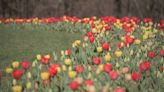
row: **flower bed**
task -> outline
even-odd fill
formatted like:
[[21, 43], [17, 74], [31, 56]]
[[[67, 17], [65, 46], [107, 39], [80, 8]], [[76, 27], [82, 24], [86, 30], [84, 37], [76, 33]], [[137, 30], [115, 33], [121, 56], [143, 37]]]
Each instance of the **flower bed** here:
[[41, 24], [58, 23], [71, 23], [76, 26], [76, 24], [80, 23], [79, 26], [85, 24], [90, 26], [90, 31], [84, 30], [79, 31], [85, 33], [84, 40], [75, 40], [72, 44], [72, 48], [67, 50], [61, 51], [61, 56], [57, 56], [55, 52], [49, 54], [43, 55], [37, 54], [34, 62], [26, 61], [19, 62], [15, 61], [10, 65], [6, 69], [6, 75], [9, 76], [8, 81], [8, 87], [14, 92], [69, 92], [73, 91], [82, 92], [162, 92], [164, 88], [163, 83], [164, 85], [164, 72], [163, 74], [164, 68], [164, 21], [160, 21], [160, 23], [153, 23], [153, 20], [150, 18], [145, 18], [141, 21], [139, 18], [135, 17], [130, 18], [126, 17], [119, 19], [115, 17], [111, 16], [103, 17], [99, 19], [95, 17], [79, 19], [80, 18], [74, 17], [65, 16], [58, 19], [56, 18], [48, 18], [40, 19], [36, 18], [28, 19], [1, 19], [0, 22], [2, 24], [16, 23], [17, 25], [27, 23]]

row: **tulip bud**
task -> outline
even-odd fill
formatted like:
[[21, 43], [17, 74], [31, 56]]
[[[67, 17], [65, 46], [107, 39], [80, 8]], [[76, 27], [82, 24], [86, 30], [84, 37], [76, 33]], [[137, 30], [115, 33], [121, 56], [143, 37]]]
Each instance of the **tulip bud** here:
[[92, 74], [90, 72], [88, 75], [88, 78], [91, 78], [92, 76]]
[[28, 72], [27, 74], [27, 78], [30, 79], [31, 79], [31, 72]]
[[133, 55], [133, 50], [130, 50], [130, 55]]
[[61, 55], [64, 56], [65, 54], [63, 50], [61, 50]]
[[65, 65], [62, 65], [62, 71], [66, 71], [67, 70]]
[[18, 84], [17, 83], [16, 79], [13, 79], [12, 84], [14, 85]]
[[26, 88], [29, 89], [33, 86], [32, 85], [31, 82], [27, 82], [26, 84]]
[[116, 63], [116, 67], [119, 67], [120, 66], [118, 62]]

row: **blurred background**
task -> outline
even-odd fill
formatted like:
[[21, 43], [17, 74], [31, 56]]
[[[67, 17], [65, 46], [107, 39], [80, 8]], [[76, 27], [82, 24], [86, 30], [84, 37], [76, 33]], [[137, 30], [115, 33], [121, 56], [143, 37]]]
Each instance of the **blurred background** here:
[[65, 15], [76, 16], [81, 18], [82, 17], [89, 17], [94, 15], [98, 17], [112, 15], [117, 17], [130, 16], [136, 16], [140, 18], [149, 17], [153, 18], [156, 20], [164, 19], [164, 0], [0, 0], [0, 17], [3, 18], [13, 17], [14, 18], [21, 18], [40, 17], [53, 17], [51, 16], [59, 17]]

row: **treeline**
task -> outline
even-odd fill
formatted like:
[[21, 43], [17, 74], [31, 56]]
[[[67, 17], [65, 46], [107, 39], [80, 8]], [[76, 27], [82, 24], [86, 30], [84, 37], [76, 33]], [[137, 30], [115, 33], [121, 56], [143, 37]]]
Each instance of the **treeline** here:
[[147, 17], [151, 17], [157, 20], [164, 19], [164, 0], [0, 0], [0, 17], [21, 17], [25, 18], [34, 17], [49, 17], [54, 16], [59, 17], [65, 15], [75, 16], [82, 17], [89, 17], [95, 15], [99, 17], [102, 16], [113, 15], [118, 17], [129, 16], [134, 16], [134, 15], [141, 18]]

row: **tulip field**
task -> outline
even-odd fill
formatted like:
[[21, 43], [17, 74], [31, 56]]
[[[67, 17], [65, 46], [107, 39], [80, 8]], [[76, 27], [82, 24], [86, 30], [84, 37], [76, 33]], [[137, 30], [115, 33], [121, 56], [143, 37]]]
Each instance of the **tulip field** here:
[[2, 44], [0, 47], [0, 92], [164, 92], [164, 20], [159, 21], [155, 21], [151, 18], [140, 19], [134, 16], [132, 17], [127, 17], [119, 18], [112, 16], [107, 16], [99, 18], [95, 17], [95, 16], [87, 18], [80, 18], [68, 16], [63, 16], [59, 18], [52, 17], [50, 18], [34, 18], [22, 19], [18, 18], [14, 19], [10, 18], [6, 19], [0, 19], [0, 43]]

